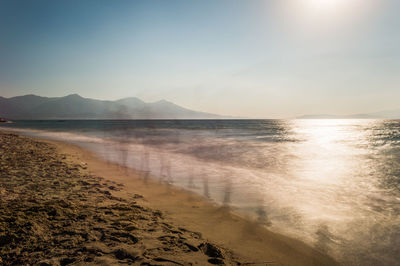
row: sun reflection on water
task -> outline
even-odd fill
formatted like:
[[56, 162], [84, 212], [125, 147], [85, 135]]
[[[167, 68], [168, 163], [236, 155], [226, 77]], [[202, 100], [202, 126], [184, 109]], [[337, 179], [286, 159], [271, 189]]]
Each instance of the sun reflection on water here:
[[[289, 164], [290, 188], [293, 185], [299, 189], [284, 192], [274, 196], [283, 197], [290, 202], [291, 207], [302, 213], [303, 217], [296, 226], [307, 234], [313, 231], [315, 235], [303, 236], [312, 238], [316, 246], [338, 258], [370, 249], [383, 236], [393, 229], [393, 225], [399, 222], [400, 202], [388, 191], [396, 191], [387, 189], [381, 186], [385, 177], [395, 183], [399, 176], [392, 175], [395, 179], [387, 177], [388, 172], [381, 171], [383, 166], [391, 171], [399, 166], [399, 153], [388, 158], [386, 149], [393, 151], [393, 142], [386, 147], [382, 142], [382, 138], [386, 139], [392, 134], [385, 126], [386, 121], [368, 120], [296, 120], [291, 123], [292, 132], [300, 141], [288, 144], [290, 153], [297, 155]], [[389, 243], [399, 237], [399, 232], [395, 230], [389, 234]], [[354, 263], [363, 261], [362, 257], [359, 253]], [[383, 264], [390, 265], [390, 255]], [[356, 243], [358, 248], [349, 248]], [[368, 266], [372, 261], [364, 261]], [[388, 169], [388, 163], [392, 166]], [[395, 160], [390, 164], [391, 159]]]

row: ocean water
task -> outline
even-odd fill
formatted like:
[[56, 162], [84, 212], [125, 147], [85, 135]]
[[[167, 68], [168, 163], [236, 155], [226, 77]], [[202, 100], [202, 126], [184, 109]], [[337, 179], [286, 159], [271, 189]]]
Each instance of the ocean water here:
[[5, 124], [1, 127], [10, 127], [27, 135], [70, 142], [94, 151], [107, 160], [143, 171], [144, 178], [151, 177], [171, 185], [179, 186], [197, 193], [218, 204], [229, 206], [232, 210], [256, 219], [270, 229], [299, 239], [332, 256], [345, 265], [400, 265], [400, 120], [132, 120], [98, 120], [78, 121], [66, 120], [62, 121], [17, 121], [13, 124]]

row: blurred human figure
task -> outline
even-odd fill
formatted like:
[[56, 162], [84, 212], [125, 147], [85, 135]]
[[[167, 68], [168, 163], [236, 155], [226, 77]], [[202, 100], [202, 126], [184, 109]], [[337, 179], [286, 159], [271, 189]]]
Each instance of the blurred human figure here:
[[225, 181], [224, 195], [223, 202], [223, 206], [225, 207], [229, 207], [231, 202], [232, 185], [230, 179], [228, 178], [226, 178]]
[[203, 194], [206, 198], [210, 198], [209, 192], [208, 179], [206, 176], [203, 176]]

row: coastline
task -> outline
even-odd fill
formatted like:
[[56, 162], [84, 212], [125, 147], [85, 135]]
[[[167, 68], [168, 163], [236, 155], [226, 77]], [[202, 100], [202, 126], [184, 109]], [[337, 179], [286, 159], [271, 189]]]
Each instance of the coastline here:
[[[139, 205], [152, 210], [159, 210], [165, 216], [168, 223], [173, 225], [177, 228], [183, 228], [191, 232], [199, 232], [204, 240], [215, 244], [223, 250], [231, 251], [238, 259], [224, 262], [228, 264], [239, 262], [243, 264], [264, 265], [338, 265], [334, 260], [298, 240], [274, 233], [254, 222], [232, 213], [226, 208], [214, 205], [200, 196], [182, 189], [162, 184], [150, 178], [144, 173], [104, 161], [95, 154], [78, 146], [63, 142], [23, 137], [27, 139], [32, 139], [39, 142], [50, 144], [54, 147], [57, 154], [65, 154], [67, 163], [71, 165], [85, 165], [78, 170], [92, 176], [96, 176], [117, 184], [122, 184], [123, 188], [118, 191], [112, 191], [113, 196], [126, 200], [134, 199]], [[0, 133], [13, 131], [0, 129]]]

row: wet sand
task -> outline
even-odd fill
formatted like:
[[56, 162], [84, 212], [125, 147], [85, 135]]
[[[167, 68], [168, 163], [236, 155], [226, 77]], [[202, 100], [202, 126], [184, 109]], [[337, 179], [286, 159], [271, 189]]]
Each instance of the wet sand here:
[[269, 231], [255, 222], [243, 218], [231, 213], [228, 208], [216, 206], [199, 196], [187, 191], [160, 183], [143, 173], [103, 161], [94, 154], [79, 147], [66, 143], [44, 140], [38, 140], [0, 131], [0, 260], [4, 265], [27, 264], [55, 265], [84, 264], [184, 265], [195, 264], [199, 265], [214, 264], [239, 265], [337, 265], [333, 260], [299, 241]]

